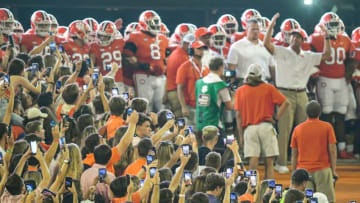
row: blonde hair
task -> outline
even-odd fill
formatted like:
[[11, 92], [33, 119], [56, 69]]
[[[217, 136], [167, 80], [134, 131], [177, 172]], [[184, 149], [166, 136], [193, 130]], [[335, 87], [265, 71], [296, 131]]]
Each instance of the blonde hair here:
[[39, 185], [42, 179], [42, 176], [40, 172], [36, 171], [27, 171], [24, 173], [24, 177], [23, 175], [24, 180], [34, 180], [36, 184], [36, 186], [40, 186]]
[[160, 144], [157, 150], [158, 166], [158, 168], [162, 168], [170, 159], [174, 152], [174, 150], [173, 145], [169, 142], [160, 142]]
[[[71, 144], [67, 144], [69, 151], [70, 162], [65, 176], [68, 177], [72, 177], [73, 179], [80, 180], [83, 170], [83, 166], [81, 154], [79, 147], [75, 144], [73, 143], [69, 143]], [[60, 160], [60, 166], [62, 165], [64, 160], [63, 157], [64, 156], [59, 156]]]

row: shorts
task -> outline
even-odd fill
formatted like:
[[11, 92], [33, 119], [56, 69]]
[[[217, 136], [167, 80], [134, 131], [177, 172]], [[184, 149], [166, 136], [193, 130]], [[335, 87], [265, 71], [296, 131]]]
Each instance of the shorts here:
[[278, 156], [279, 154], [279, 150], [276, 131], [272, 124], [267, 122], [263, 122], [261, 123], [247, 126], [244, 132], [244, 154], [246, 158], [251, 157], [271, 157]]

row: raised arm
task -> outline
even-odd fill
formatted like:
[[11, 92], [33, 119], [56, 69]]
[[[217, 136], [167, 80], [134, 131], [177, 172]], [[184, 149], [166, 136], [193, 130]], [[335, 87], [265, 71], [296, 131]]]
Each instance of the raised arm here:
[[29, 55], [33, 55], [40, 54], [51, 41], [54, 41], [54, 37], [55, 36], [51, 35], [38, 46], [33, 48], [29, 53]]
[[64, 160], [62, 166], [59, 165], [59, 167], [61, 167], [60, 171], [57, 176], [53, 184], [51, 185], [50, 190], [53, 191], [58, 191], [59, 188], [65, 178], [66, 173], [69, 165], [69, 161], [68, 163], [70, 157], [69, 156], [69, 150], [67, 146], [65, 144], [65, 151], [63, 151], [62, 155], [64, 156]]
[[109, 112], [110, 111], [110, 107], [109, 106], [108, 101], [105, 95], [105, 85], [102, 78], [101, 74], [100, 73], [99, 80], [99, 92], [101, 99], [104, 109], [105, 112]]
[[82, 66], [82, 61], [77, 61], [75, 64], [76, 70], [75, 68], [75, 73], [74, 71], [68, 80], [67, 80], [65, 84], [68, 84], [76, 82], [76, 80], [81, 70]]
[[9, 102], [5, 112], [5, 114], [3, 118], [3, 123], [6, 123], [9, 127], [10, 123], [12, 114], [14, 106], [14, 102], [15, 94], [14, 89], [12, 85], [11, 84], [8, 88], [10, 92]]
[[327, 28], [323, 25], [321, 23], [320, 27], [323, 33], [325, 40], [324, 51], [322, 55], [321, 60], [324, 60], [322, 61], [329, 59], [331, 56], [331, 48], [330, 39]]
[[180, 183], [180, 181], [184, 171], [184, 169], [189, 160], [190, 160], [191, 156], [192, 155], [186, 156], [185, 157], [183, 153], [180, 153], [180, 157], [181, 163], [179, 168], [178, 169], [169, 186], [169, 189], [174, 193], [175, 191], [178, 187]]
[[38, 153], [36, 153], [35, 158], [39, 161], [42, 175], [42, 179], [40, 183], [39, 184], [38, 188], [40, 188], [40, 190], [47, 187], [49, 184], [51, 180], [51, 178], [50, 174], [49, 169], [41, 152], [39, 148], [37, 149]]
[[278, 14], [277, 12], [273, 17], [267, 30], [264, 41], [264, 45], [270, 53], [271, 54], [273, 55], [274, 53], [274, 46], [271, 41], [271, 39], [274, 27], [276, 25], [276, 21], [280, 16], [279, 12]]
[[152, 143], [155, 145], [157, 145], [158, 141], [159, 143], [161, 138], [175, 123], [175, 120], [172, 119], [172, 120], [167, 121], [167, 123], [151, 137]]
[[120, 156], [126, 151], [128, 147], [132, 142], [135, 132], [137, 121], [138, 123], [139, 116], [137, 112], [137, 111], [134, 110], [130, 116], [129, 121], [129, 126], [125, 134], [121, 139], [118, 145], [116, 146], [120, 155]]

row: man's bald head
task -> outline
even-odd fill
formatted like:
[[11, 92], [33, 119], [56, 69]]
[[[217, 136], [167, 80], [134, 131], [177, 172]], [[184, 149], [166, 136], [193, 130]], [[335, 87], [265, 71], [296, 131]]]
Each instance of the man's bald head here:
[[318, 118], [320, 116], [321, 112], [321, 106], [318, 101], [313, 100], [309, 102], [306, 107], [306, 112], [309, 118]]

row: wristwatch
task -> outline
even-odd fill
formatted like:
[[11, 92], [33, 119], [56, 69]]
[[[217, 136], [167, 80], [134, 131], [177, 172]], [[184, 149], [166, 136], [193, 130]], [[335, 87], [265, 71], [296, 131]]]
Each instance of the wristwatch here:
[[65, 164], [69, 164], [70, 162], [70, 161], [65, 159], [64, 162]]

